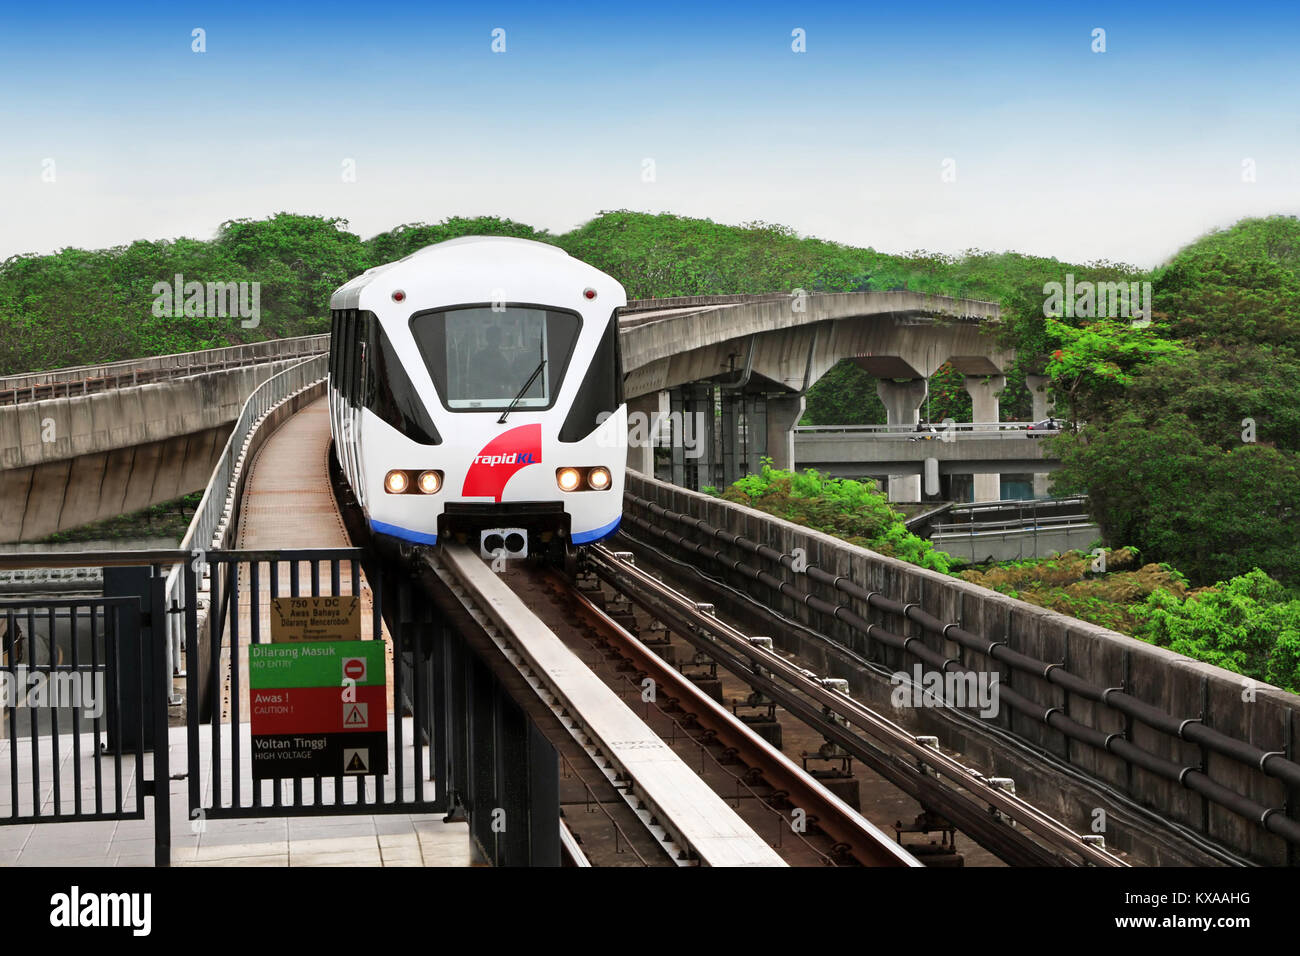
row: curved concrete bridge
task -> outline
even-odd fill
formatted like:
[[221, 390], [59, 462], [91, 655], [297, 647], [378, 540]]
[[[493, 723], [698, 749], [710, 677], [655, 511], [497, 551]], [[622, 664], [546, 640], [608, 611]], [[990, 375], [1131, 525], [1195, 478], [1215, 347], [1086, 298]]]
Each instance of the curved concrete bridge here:
[[[804, 293], [646, 300], [630, 302], [621, 319], [621, 337], [632, 433], [628, 465], [648, 476], [656, 472], [654, 442], [670, 450], [657, 465], [661, 476], [690, 487], [725, 484], [758, 470], [761, 457], [769, 456], [776, 467], [796, 467], [794, 429], [802, 415], [806, 390], [841, 360], [848, 358], [875, 377], [892, 426], [916, 425], [931, 376], [947, 362], [965, 375], [977, 421], [998, 421], [999, 395], [1015, 352], [999, 345], [994, 334], [1001, 312], [996, 303], [902, 291], [894, 292]], [[907, 470], [889, 476], [890, 497], [898, 501], [920, 501], [920, 476]], [[979, 477], [977, 497], [998, 498], [997, 475]], [[635, 425], [644, 420], [672, 423], [672, 427], [651, 427], [650, 441], [638, 440]], [[691, 435], [692, 421], [706, 434]]]
[[[0, 394], [17, 403], [0, 405], [0, 542], [33, 541], [64, 530], [148, 507], [205, 488], [231, 427], [248, 395], [270, 376], [328, 347], [328, 336], [313, 336], [214, 350], [0, 378]], [[54, 392], [62, 397], [41, 397]]]

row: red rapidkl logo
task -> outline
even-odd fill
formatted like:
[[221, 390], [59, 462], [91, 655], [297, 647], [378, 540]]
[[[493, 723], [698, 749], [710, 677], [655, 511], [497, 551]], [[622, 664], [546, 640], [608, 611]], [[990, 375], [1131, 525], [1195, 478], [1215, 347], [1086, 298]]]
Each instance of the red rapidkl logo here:
[[495, 466], [503, 464], [517, 464], [525, 465], [534, 463], [532, 452], [513, 452], [507, 454], [479, 455], [474, 460], [476, 464], [491, 466]]
[[496, 502], [501, 502], [505, 486], [513, 475], [522, 468], [541, 462], [541, 424], [535, 423], [514, 428], [500, 434], [481, 449], [475, 457], [466, 475], [461, 494], [465, 497], [491, 497]]

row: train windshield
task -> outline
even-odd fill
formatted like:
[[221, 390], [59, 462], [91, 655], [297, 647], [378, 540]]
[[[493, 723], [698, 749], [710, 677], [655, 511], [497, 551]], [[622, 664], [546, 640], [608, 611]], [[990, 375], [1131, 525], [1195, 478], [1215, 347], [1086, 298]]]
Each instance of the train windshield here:
[[[580, 321], [572, 313], [512, 306], [501, 309], [474, 307], [419, 314], [411, 320], [412, 331], [443, 404], [450, 410], [486, 410], [505, 409], [518, 397], [515, 409], [543, 409], [552, 406], [577, 336]], [[531, 376], [532, 383], [524, 389]]]

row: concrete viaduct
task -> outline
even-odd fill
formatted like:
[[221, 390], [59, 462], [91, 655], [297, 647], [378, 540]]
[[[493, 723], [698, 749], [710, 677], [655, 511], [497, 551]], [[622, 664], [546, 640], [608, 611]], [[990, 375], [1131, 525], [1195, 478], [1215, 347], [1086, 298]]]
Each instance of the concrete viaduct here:
[[903, 475], [923, 475], [928, 466], [938, 475], [988, 475], [1033, 474], [1034, 497], [1047, 497], [1049, 474], [1061, 466], [1046, 450], [1044, 439], [1017, 423], [1015, 429], [963, 424], [949, 430], [941, 427], [920, 437], [914, 432], [878, 430], [870, 427], [800, 426], [795, 429], [794, 449], [799, 468], [811, 468], [831, 477], [881, 477]]
[[[629, 303], [622, 320], [622, 342], [630, 416], [669, 423], [685, 434], [652, 428], [654, 440], [669, 447], [668, 461], [656, 469], [654, 448], [633, 431], [628, 466], [649, 476], [658, 470], [675, 483], [691, 487], [727, 483], [759, 468], [759, 458], [769, 455], [776, 467], [804, 466], [796, 445], [795, 428], [803, 412], [807, 389], [842, 359], [848, 358], [880, 380], [877, 387], [891, 426], [916, 425], [927, 391], [929, 378], [946, 362], [965, 374], [977, 422], [997, 422], [1000, 394], [1014, 352], [998, 345], [992, 333], [1000, 317], [995, 303], [902, 291], [896, 292], [807, 293], [644, 300]], [[921, 469], [910, 462], [887, 475], [891, 500], [921, 501]], [[999, 498], [997, 470], [975, 475], [975, 500]], [[1046, 407], [1045, 380], [1035, 381], [1035, 410]], [[691, 435], [693, 422], [706, 434]]]
[[57, 532], [148, 507], [205, 488], [242, 404], [262, 381], [307, 356], [328, 349], [328, 336], [311, 336], [212, 350], [0, 378], [0, 472], [0, 542], [33, 541]]

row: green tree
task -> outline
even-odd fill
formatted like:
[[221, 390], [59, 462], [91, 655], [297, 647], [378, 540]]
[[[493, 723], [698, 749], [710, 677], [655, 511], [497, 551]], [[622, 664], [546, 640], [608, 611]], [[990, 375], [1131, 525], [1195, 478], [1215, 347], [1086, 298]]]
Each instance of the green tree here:
[[1253, 569], [1212, 588], [1180, 598], [1163, 589], [1150, 594], [1145, 604], [1135, 609], [1140, 636], [1172, 651], [1294, 691], [1300, 691], [1300, 599], [1259, 569]]

